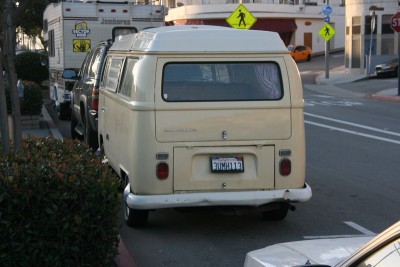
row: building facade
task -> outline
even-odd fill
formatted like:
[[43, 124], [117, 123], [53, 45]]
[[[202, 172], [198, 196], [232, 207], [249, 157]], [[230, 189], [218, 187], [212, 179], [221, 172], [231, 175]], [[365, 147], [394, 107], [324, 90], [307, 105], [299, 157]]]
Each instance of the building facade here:
[[390, 26], [392, 16], [399, 10], [399, 0], [168, 0], [164, 4], [169, 7], [169, 13], [166, 20], [173, 24], [177, 25], [188, 24], [194, 24], [217, 25], [230, 27], [226, 21], [230, 14], [237, 8], [239, 4], [243, 4], [258, 19], [251, 29], [258, 30], [266, 30], [278, 32], [286, 45], [293, 44], [303, 44], [311, 47], [314, 54], [325, 53], [325, 40], [318, 34], [326, 22], [323, 13], [323, 9], [328, 3], [332, 8], [332, 13], [329, 17], [331, 26], [335, 29], [336, 33], [329, 41], [329, 51], [345, 50], [345, 67], [347, 72], [357, 74], [372, 74], [375, 65], [394, 57], [399, 53], [399, 34], [394, 32]]
[[169, 7], [169, 13], [166, 18], [169, 23], [175, 25], [193, 24], [214, 25], [230, 27], [226, 20], [239, 5], [243, 4], [246, 8], [257, 20], [255, 24], [251, 27], [251, 30], [262, 30], [278, 32], [286, 45], [293, 44], [303, 44], [311, 47], [314, 53], [324, 53], [325, 49], [325, 40], [321, 37], [319, 33], [326, 22], [325, 16], [322, 9], [328, 4], [332, 7], [332, 13], [329, 17], [330, 24], [335, 29], [336, 33], [330, 40], [330, 50], [343, 50], [345, 45], [345, 4], [344, 0], [239, 0], [167, 0], [164, 4]]

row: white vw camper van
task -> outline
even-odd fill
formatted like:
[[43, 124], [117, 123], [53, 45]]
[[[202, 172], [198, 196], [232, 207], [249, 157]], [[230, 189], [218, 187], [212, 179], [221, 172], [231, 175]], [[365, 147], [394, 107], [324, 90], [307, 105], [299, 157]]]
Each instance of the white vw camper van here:
[[126, 223], [134, 227], [147, 224], [149, 211], [165, 208], [214, 206], [219, 207], [258, 207], [265, 217], [277, 220], [285, 218], [292, 203], [305, 202], [311, 198], [311, 189], [305, 182], [305, 135], [304, 131], [302, 83], [297, 67], [278, 34], [273, 32], [234, 29], [214, 26], [170, 26], [144, 30], [137, 34], [124, 36], [113, 44], [107, 56], [100, 88], [99, 111], [99, 144], [110, 165], [120, 176], [125, 183], [124, 201]]

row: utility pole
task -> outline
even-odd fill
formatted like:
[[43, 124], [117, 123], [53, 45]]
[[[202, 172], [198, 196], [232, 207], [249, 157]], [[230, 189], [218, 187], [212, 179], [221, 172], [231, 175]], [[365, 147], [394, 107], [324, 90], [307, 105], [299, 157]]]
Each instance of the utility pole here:
[[[325, 42], [325, 78], [328, 79], [329, 79], [329, 56], [330, 44], [330, 40], [329, 40]], [[329, 6], [329, 0], [327, 0], [327, 6]], [[329, 19], [329, 14], [328, 17]]]

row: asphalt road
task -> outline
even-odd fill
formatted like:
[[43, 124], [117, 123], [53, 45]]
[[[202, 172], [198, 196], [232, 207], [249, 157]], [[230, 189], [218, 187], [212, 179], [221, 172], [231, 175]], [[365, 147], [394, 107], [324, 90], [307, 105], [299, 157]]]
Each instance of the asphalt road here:
[[[400, 103], [369, 99], [367, 95], [397, 84], [397, 79], [371, 79], [349, 84], [340, 85], [341, 90], [335, 91], [329, 86], [318, 86], [312, 83], [316, 74], [324, 68], [323, 58], [316, 58], [310, 62], [298, 64], [303, 78], [305, 105], [306, 140], [307, 146], [307, 182], [312, 186], [313, 196], [309, 202], [297, 204], [295, 212], [290, 212], [285, 220], [280, 222], [265, 221], [259, 213], [235, 213], [227, 211], [223, 213], [212, 210], [200, 210], [184, 213], [172, 209], [160, 210], [150, 213], [149, 226], [139, 229], [128, 228], [121, 220], [120, 232], [138, 267], [175, 266], [243, 266], [246, 252], [280, 242], [337, 236], [337, 237], [378, 233], [400, 219], [400, 200], [399, 196], [400, 180]], [[331, 67], [340, 66], [343, 62], [343, 55], [332, 56]], [[69, 122], [61, 122], [61, 134], [69, 135]]]

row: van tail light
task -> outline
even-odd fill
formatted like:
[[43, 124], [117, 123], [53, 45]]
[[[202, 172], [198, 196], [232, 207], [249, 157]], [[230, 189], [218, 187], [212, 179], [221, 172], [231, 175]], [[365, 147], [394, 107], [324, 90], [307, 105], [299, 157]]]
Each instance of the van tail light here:
[[292, 167], [291, 169], [291, 163], [290, 159], [285, 158], [280, 161], [279, 169], [280, 173], [282, 176], [286, 176], [290, 175]]
[[167, 178], [168, 178], [169, 172], [169, 167], [167, 163], [165, 162], [159, 162], [156, 167], [156, 172], [157, 178], [161, 179], [159, 180], [163, 180]]
[[92, 92], [92, 100], [91, 107], [92, 105], [92, 110], [96, 110], [96, 111], [98, 110], [99, 102], [99, 89], [97, 87], [93, 87]]

